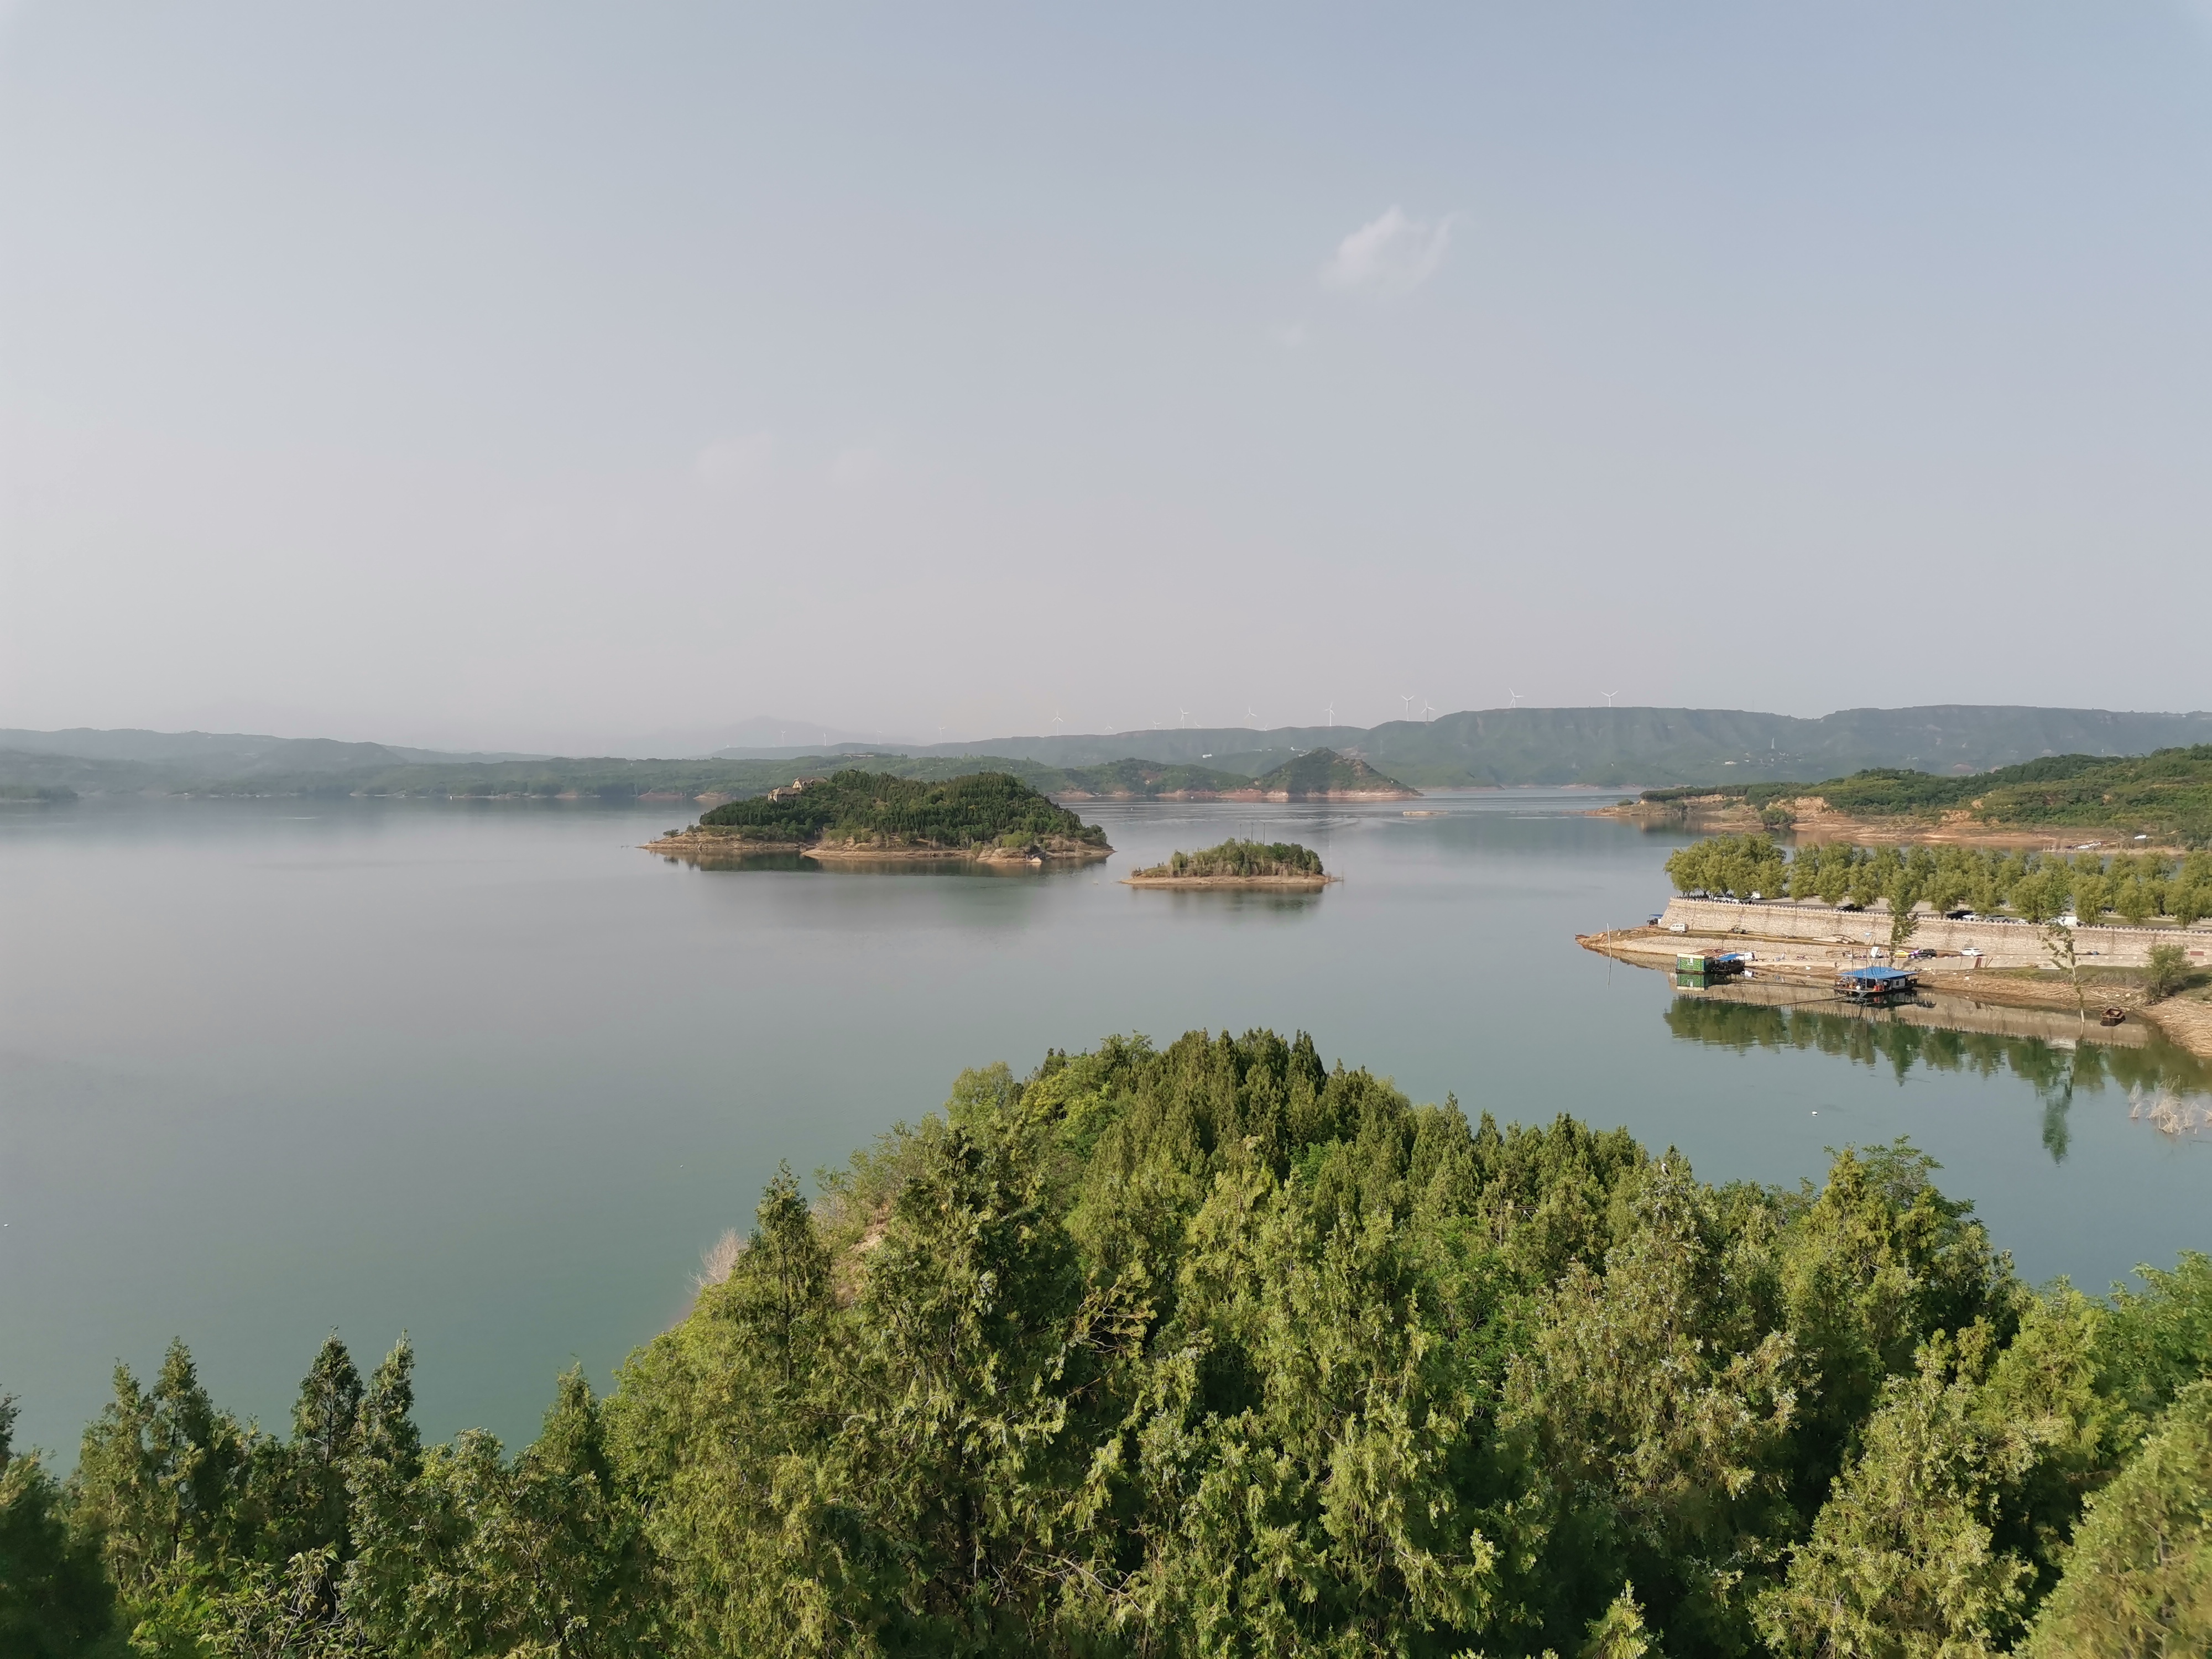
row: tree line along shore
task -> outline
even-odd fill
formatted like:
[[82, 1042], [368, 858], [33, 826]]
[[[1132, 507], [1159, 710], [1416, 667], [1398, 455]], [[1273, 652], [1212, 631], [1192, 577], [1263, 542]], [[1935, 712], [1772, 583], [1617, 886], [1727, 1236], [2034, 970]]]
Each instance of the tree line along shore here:
[[2202, 1653], [2212, 1640], [2212, 1259], [2192, 1253], [2106, 1296], [2022, 1284], [1990, 1231], [1908, 1144], [1841, 1151], [1818, 1186], [1709, 1185], [1680, 1158], [1565, 1116], [1524, 1127], [1411, 1100], [1367, 1071], [1325, 1065], [1307, 1037], [1194, 1032], [1161, 1049], [1137, 1037], [961, 1076], [943, 1112], [890, 1133], [805, 1194], [781, 1174], [682, 1322], [631, 1355], [603, 1398], [574, 1370], [560, 1379], [537, 1440], [513, 1452], [480, 1431], [426, 1445], [412, 1417], [414, 1358], [404, 1341], [366, 1378], [335, 1336], [316, 1355], [287, 1430], [269, 1433], [221, 1408], [179, 1345], [149, 1383], [124, 1370], [65, 1480], [21, 1448], [0, 1449], [0, 1632], [29, 1656], [549, 1656], [1364, 1654], [1496, 1656]]
[[1808, 900], [1866, 909], [1881, 901], [1891, 915], [1904, 915], [1921, 908], [1937, 915], [1965, 910], [1991, 916], [2008, 914], [2039, 925], [2069, 912], [2087, 923], [2111, 914], [2137, 927], [2163, 919], [2185, 928], [2212, 915], [2212, 850], [2180, 854], [2081, 850], [2069, 853], [2009, 852], [1951, 844], [1867, 847], [1826, 842], [1787, 850], [1766, 835], [1746, 834], [1709, 837], [1678, 848], [1666, 860], [1665, 869], [1677, 892]]

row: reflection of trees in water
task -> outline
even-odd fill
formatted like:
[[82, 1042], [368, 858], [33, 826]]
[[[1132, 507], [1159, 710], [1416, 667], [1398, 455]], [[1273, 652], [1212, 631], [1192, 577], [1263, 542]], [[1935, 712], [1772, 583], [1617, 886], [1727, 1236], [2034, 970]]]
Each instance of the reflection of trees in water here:
[[1869, 1066], [1887, 1066], [1900, 1083], [1916, 1066], [1989, 1078], [2006, 1070], [2032, 1086], [2043, 1105], [2042, 1139], [2055, 1159], [2063, 1160], [2071, 1139], [2068, 1117], [2076, 1089], [2166, 1091], [2185, 1095], [2212, 1095], [2212, 1068], [2171, 1045], [2118, 1046], [2087, 1042], [2063, 1047], [2042, 1038], [1928, 1027], [1892, 1018], [1852, 1017], [1811, 1006], [1780, 1007], [1679, 996], [1664, 1012], [1668, 1026], [1676, 1037], [1746, 1052], [1753, 1048], [1814, 1050]]

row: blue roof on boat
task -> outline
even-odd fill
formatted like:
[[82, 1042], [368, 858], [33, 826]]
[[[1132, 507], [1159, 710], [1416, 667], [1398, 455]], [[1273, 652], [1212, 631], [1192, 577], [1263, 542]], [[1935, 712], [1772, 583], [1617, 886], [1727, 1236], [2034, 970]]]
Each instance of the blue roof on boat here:
[[1916, 978], [1914, 975], [1905, 970], [1883, 966], [1872, 966], [1845, 970], [1839, 977], [1870, 985], [1886, 984]]

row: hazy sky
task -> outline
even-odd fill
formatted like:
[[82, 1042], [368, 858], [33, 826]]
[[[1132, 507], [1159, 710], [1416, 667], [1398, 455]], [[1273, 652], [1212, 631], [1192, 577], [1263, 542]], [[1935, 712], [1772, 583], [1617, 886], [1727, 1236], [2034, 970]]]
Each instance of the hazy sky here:
[[1260, 6], [68, 3], [0, 11], [0, 724], [188, 726], [574, 750], [773, 715], [922, 737], [1191, 723], [1354, 721], [1497, 703], [1686, 702], [1789, 710], [1958, 700], [2183, 709], [2212, 705], [2212, 14], [2185, 3]]

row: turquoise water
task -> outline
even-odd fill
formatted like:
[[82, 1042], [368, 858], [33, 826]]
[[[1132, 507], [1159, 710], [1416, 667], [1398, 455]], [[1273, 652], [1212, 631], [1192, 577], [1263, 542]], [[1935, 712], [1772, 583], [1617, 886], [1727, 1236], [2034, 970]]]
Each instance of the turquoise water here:
[[[1666, 839], [1583, 815], [1587, 794], [1516, 792], [1428, 799], [1418, 820], [1393, 806], [1092, 805], [1119, 851], [1109, 866], [1040, 873], [787, 870], [702, 872], [636, 850], [672, 814], [517, 805], [180, 803], [10, 811], [0, 823], [0, 1384], [21, 1398], [26, 1440], [69, 1449], [118, 1358], [147, 1372], [172, 1334], [188, 1340], [222, 1401], [276, 1423], [326, 1331], [374, 1355], [404, 1327], [417, 1345], [422, 1420], [434, 1436], [477, 1424], [522, 1437], [572, 1358], [603, 1383], [624, 1352], [680, 1315], [701, 1250], [750, 1211], [780, 1160], [807, 1172], [936, 1104], [962, 1068], [1138, 1030], [1164, 1041], [1193, 1026], [1310, 1030], [1325, 1054], [1391, 1075], [1412, 1095], [1528, 1121], [1568, 1111], [1685, 1152], [1706, 1178], [1795, 1182], [1825, 1168], [1824, 1147], [1910, 1134], [1945, 1164], [1945, 1187], [1973, 1200], [2026, 1273], [2100, 1286], [2133, 1265], [2212, 1244], [2212, 1143], [2172, 1139], [2129, 1116], [2130, 1085], [2203, 1092], [2203, 1069], [2165, 1049], [2121, 1060], [2020, 1042], [1975, 1048], [1855, 1036], [1764, 1010], [1684, 1012], [1667, 980], [1579, 951], [1574, 933], [1640, 921], [1663, 901]], [[1119, 873], [1232, 833], [1305, 841], [1346, 880], [1312, 896], [1129, 890]]]

